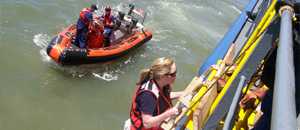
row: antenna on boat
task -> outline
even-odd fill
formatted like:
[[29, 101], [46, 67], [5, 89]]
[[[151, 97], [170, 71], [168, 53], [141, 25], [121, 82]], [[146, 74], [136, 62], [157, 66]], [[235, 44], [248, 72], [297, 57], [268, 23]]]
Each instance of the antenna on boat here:
[[144, 24], [144, 22], [146, 18], [147, 14], [147, 12], [145, 12], [144, 15], [143, 19], [141, 23], [143, 26]]
[[134, 4], [129, 4], [129, 8], [128, 15], [131, 15], [135, 7]]

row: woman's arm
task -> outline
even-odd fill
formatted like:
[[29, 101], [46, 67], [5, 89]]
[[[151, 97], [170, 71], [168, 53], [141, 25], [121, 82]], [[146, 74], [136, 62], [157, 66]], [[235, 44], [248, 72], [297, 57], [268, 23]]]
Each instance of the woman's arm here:
[[142, 113], [143, 124], [145, 128], [158, 127], [163, 121], [169, 117], [174, 116], [178, 114], [178, 109], [173, 107], [174, 108], [169, 109], [161, 114], [156, 116], [153, 116], [149, 114], [146, 114]]
[[170, 93], [170, 97], [173, 101], [173, 99], [177, 99], [181, 96], [183, 95], [183, 91], [180, 91], [176, 92], [172, 92]]

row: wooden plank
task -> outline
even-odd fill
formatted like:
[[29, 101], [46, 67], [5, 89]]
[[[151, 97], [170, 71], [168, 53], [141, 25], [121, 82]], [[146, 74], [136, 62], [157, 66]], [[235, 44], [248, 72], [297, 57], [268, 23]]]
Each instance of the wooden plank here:
[[198, 130], [202, 129], [203, 126], [208, 116], [210, 108], [212, 104], [217, 96], [217, 83], [215, 83], [212, 87], [203, 97], [200, 101], [199, 105], [198, 105], [193, 114], [193, 128], [194, 130]]
[[[185, 108], [189, 106], [189, 101], [191, 100], [193, 92], [197, 89], [201, 87], [203, 83], [203, 78], [201, 77], [195, 76], [193, 79], [183, 92], [182, 96], [179, 99], [175, 106], [176, 108], [181, 109], [181, 111], [184, 111]], [[175, 122], [175, 118], [168, 118], [161, 124], [161, 128], [166, 129], [164, 130], [168, 130], [170, 129], [174, 126]], [[182, 112], [178, 115], [180, 117], [184, 115], [184, 113]], [[183, 108], [179, 108], [183, 106]]]

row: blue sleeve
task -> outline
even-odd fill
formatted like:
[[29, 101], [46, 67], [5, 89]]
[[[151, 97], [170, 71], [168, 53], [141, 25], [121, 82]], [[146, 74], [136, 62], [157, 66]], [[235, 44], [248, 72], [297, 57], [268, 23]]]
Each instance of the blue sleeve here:
[[91, 12], [87, 13], [86, 12], [85, 17], [91, 22], [93, 19], [93, 13]]
[[77, 29], [83, 29], [85, 26], [84, 22], [81, 21], [83, 20], [78, 19], [77, 24]]
[[154, 97], [154, 95], [150, 92], [144, 91], [146, 92], [142, 92], [139, 96], [138, 94], [137, 101], [137, 103], [139, 107], [141, 112], [147, 114], [149, 114], [153, 116], [155, 111], [156, 103], [156, 97]]
[[116, 19], [116, 17], [112, 15], [112, 21], [115, 21]]

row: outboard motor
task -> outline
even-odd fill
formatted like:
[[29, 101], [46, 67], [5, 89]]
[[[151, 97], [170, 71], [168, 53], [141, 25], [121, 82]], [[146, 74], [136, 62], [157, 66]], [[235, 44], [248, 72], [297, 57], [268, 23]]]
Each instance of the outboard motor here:
[[130, 34], [131, 33], [133, 28], [136, 27], [138, 20], [134, 18], [133, 19], [132, 17], [131, 22], [127, 29], [129, 29], [126, 31]]
[[121, 25], [121, 20], [120, 19], [116, 19], [115, 24], [115, 28], [119, 28]]
[[132, 28], [136, 27], [138, 20], [136, 18], [132, 18], [132, 24], [131, 28]]
[[124, 20], [125, 13], [119, 11], [118, 14], [120, 20]]

